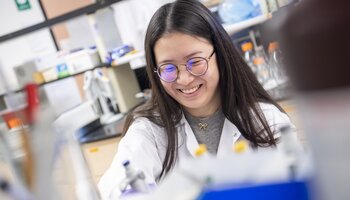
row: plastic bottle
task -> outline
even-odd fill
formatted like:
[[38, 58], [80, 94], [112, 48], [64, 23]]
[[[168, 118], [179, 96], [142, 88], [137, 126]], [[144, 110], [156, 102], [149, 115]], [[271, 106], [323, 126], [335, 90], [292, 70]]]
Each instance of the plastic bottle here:
[[253, 62], [256, 67], [257, 71], [256, 73], [259, 81], [263, 86], [266, 90], [267, 90], [271, 89], [270, 80], [271, 79], [269, 66], [268, 61], [268, 57], [265, 52], [263, 46], [259, 46], [255, 48], [255, 56]]
[[254, 58], [253, 45], [251, 42], [246, 42], [241, 45], [241, 47], [243, 54], [244, 59], [249, 66], [250, 66], [254, 73], [256, 73], [256, 68], [254, 64], [253, 63]]
[[235, 153], [239, 154], [243, 153], [248, 152], [249, 146], [248, 142], [244, 140], [240, 140], [234, 143], [236, 144], [233, 145], [233, 149], [232, 149]]
[[209, 153], [208, 152], [205, 144], [199, 144], [199, 147], [196, 149], [195, 154], [196, 157], [209, 157]]
[[269, 71], [266, 65], [266, 62], [264, 58], [262, 57], [255, 57], [254, 60], [254, 64], [256, 67], [256, 74], [259, 82], [263, 85], [266, 90], [268, 88], [265, 88], [265, 84], [268, 82], [269, 78]]
[[286, 74], [284, 69], [282, 61], [283, 59], [283, 55], [279, 47], [279, 44], [276, 42], [271, 42], [269, 45], [268, 49], [269, 55], [270, 75], [272, 79], [276, 82], [276, 86], [278, 86], [284, 84], [287, 80]]

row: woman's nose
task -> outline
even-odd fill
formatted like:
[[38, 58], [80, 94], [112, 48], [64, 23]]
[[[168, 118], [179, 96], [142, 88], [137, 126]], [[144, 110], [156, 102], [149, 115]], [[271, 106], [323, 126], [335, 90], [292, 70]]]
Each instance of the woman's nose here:
[[187, 70], [185, 65], [182, 65], [179, 69], [177, 80], [176, 80], [178, 84], [185, 85], [187, 85], [193, 81], [195, 77], [188, 71]]

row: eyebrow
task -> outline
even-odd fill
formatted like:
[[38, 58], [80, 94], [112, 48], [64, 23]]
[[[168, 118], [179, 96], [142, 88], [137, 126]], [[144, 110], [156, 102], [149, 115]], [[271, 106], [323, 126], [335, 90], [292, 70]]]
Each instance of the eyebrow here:
[[[188, 59], [192, 57], [197, 54], [202, 53], [204, 52], [202, 51], [198, 51], [191, 53], [185, 56], [184, 59]], [[175, 60], [164, 60], [158, 63], [159, 64], [170, 63], [174, 61]]]

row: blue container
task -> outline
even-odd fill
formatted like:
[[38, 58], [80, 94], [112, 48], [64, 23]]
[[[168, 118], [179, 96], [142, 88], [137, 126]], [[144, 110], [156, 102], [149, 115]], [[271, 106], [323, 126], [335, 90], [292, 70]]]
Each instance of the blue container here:
[[217, 199], [224, 200], [228, 199], [257, 200], [310, 200], [310, 195], [307, 186], [305, 182], [288, 182], [286, 183], [278, 183], [262, 185], [241, 187], [224, 187], [206, 188], [202, 193], [198, 200], [219, 200]]
[[252, 18], [256, 17], [262, 14], [261, 8], [259, 3], [258, 0], [225, 0], [219, 5], [218, 10], [219, 15], [223, 22], [230, 24], [239, 22]]

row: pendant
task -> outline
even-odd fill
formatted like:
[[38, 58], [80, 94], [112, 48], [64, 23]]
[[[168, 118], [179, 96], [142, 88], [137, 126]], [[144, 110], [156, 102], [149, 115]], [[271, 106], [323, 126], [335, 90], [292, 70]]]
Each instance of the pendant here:
[[206, 130], [208, 126], [208, 124], [206, 123], [198, 123], [198, 126], [200, 130]]

